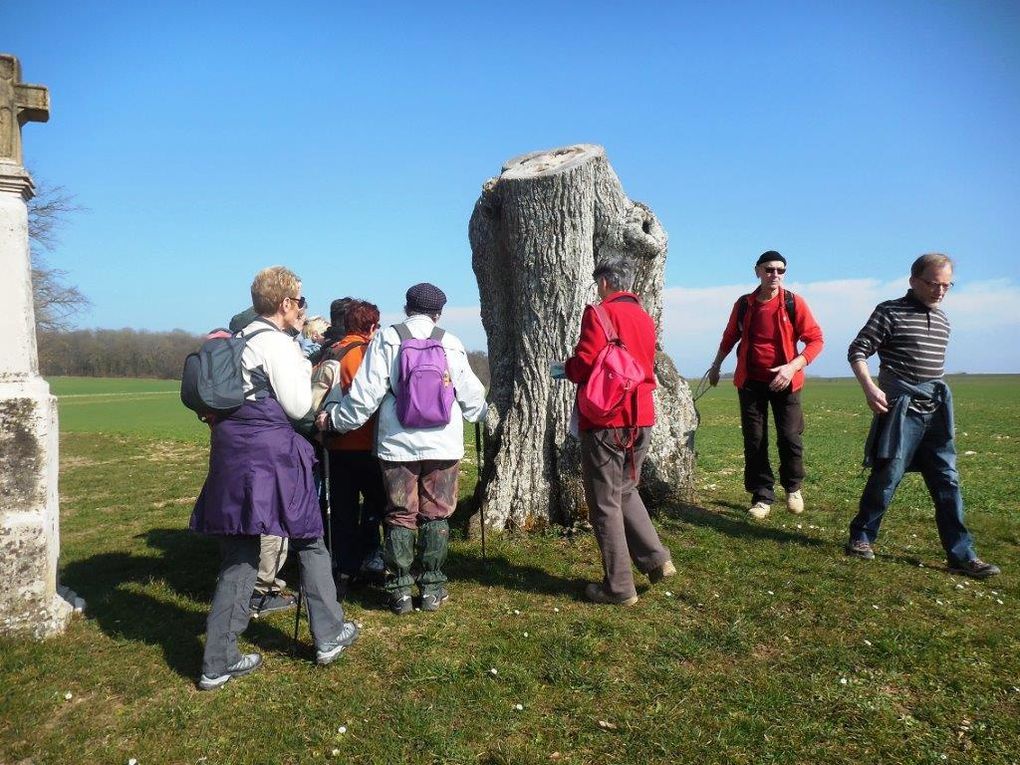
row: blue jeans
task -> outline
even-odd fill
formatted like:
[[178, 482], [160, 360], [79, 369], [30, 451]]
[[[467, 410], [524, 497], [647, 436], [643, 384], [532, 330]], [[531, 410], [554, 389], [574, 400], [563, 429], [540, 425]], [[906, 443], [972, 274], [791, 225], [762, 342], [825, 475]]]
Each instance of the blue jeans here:
[[971, 536], [964, 523], [964, 509], [956, 462], [956, 451], [953, 436], [948, 432], [942, 412], [924, 414], [908, 411], [904, 421], [900, 454], [890, 459], [876, 460], [859, 504], [859, 511], [850, 524], [850, 540], [874, 542], [878, 535], [882, 519], [908, 466], [919, 468], [934, 503], [936, 524], [942, 545], [951, 563], [963, 562], [976, 558]]

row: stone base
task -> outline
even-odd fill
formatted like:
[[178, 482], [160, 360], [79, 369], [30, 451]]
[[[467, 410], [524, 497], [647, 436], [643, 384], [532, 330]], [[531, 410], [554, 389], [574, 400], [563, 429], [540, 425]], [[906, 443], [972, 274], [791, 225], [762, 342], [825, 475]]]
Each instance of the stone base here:
[[75, 607], [57, 594], [57, 567], [59, 551], [59, 511], [57, 495], [58, 463], [58, 440], [56, 403], [46, 383], [36, 375], [0, 377], [0, 583], [0, 634], [42, 638], [63, 631]]

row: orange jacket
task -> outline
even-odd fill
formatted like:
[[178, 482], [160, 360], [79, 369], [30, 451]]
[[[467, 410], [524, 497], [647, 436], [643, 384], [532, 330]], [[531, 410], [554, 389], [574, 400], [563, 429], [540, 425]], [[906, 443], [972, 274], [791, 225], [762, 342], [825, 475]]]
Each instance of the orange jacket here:
[[[327, 448], [334, 451], [371, 451], [374, 447], [377, 414], [374, 414], [364, 425], [346, 434], [335, 434], [327, 437]], [[338, 383], [345, 392], [349, 389], [354, 378], [362, 363], [370, 337], [365, 335], [350, 333], [341, 340], [338, 347], [342, 349], [354, 343], [365, 343], [366, 345], [351, 348], [340, 361], [340, 378]]]
[[[809, 364], [818, 356], [824, 345], [823, 333], [803, 298], [794, 293], [794, 323], [790, 323], [785, 304], [785, 290], [780, 286], [780, 309], [777, 313], [777, 332], [783, 349], [784, 363], [788, 363], [801, 354]], [[751, 312], [755, 309], [757, 290], [738, 299], [733, 307], [719, 347], [720, 355], [724, 358], [738, 341], [737, 362], [733, 380], [736, 387], [741, 388], [747, 380], [748, 352], [749, 347], [748, 338]], [[804, 385], [804, 371], [799, 369], [794, 375], [791, 385], [793, 391], [799, 391]], [[742, 328], [738, 327], [738, 312], [741, 301], [746, 301], [747, 305]], [[806, 345], [798, 353], [796, 345], [799, 340]]]

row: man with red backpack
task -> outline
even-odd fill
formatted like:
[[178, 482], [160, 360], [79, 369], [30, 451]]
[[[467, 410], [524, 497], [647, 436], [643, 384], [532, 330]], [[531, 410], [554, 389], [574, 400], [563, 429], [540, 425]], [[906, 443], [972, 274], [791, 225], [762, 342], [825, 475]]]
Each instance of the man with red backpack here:
[[[721, 363], [737, 343], [737, 363], [733, 381], [738, 390], [744, 448], [744, 487], [752, 496], [749, 514], [760, 521], [769, 515], [774, 498], [775, 477], [768, 456], [768, 410], [770, 406], [776, 423], [780, 482], [785, 489], [787, 509], [796, 515], [804, 511], [801, 485], [805, 476], [802, 437], [804, 422], [800, 399], [804, 378], [803, 368], [817, 357], [823, 347], [823, 333], [803, 298], [782, 287], [787, 264], [785, 257], [778, 252], [770, 250], [759, 256], [754, 271], [761, 283], [754, 292], [741, 296], [734, 305], [709, 374], [709, 382], [713, 387], [719, 383]], [[798, 352], [797, 341], [805, 344]]]
[[449, 598], [443, 569], [449, 541], [449, 519], [457, 504], [459, 462], [464, 454], [463, 418], [475, 423], [486, 416], [485, 388], [469, 367], [466, 351], [460, 340], [436, 326], [447, 297], [437, 286], [423, 282], [406, 290], [405, 322], [378, 330], [371, 340], [346, 396], [336, 387], [326, 398], [316, 425], [346, 434], [362, 426], [379, 410], [374, 450], [380, 461], [387, 498], [383, 555], [387, 570], [386, 584], [390, 610], [398, 616], [412, 612], [413, 567], [418, 569], [422, 611], [435, 611]]
[[656, 331], [653, 319], [645, 312], [632, 289], [634, 278], [633, 264], [623, 256], [611, 256], [598, 262], [593, 275], [602, 303], [587, 307], [582, 318], [579, 340], [572, 357], [565, 362], [566, 377], [578, 385], [578, 412], [584, 484], [590, 519], [601, 552], [604, 574], [602, 584], [590, 583], [585, 592], [589, 600], [603, 604], [631, 605], [638, 600], [631, 562], [654, 583], [676, 573], [669, 550], [662, 545], [637, 489], [641, 468], [650, 443], [650, 433], [655, 421], [653, 396]]

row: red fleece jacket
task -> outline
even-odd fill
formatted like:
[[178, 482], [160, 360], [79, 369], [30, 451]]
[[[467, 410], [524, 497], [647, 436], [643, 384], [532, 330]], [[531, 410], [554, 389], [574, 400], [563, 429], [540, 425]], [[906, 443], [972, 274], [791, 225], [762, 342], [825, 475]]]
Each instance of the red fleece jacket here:
[[[782, 346], [784, 357], [783, 363], [788, 363], [801, 354], [809, 365], [818, 355], [824, 346], [823, 333], [803, 298], [794, 293], [794, 304], [795, 322], [791, 324], [785, 306], [785, 290], [780, 287], [780, 308], [777, 312], [776, 332]], [[747, 380], [748, 352], [750, 344], [748, 340], [751, 312], [755, 309], [756, 291], [742, 297], [735, 302], [719, 347], [722, 357], [726, 356], [738, 341], [737, 364], [733, 380], [736, 387], [741, 388]], [[800, 390], [804, 383], [804, 372], [800, 369], [793, 377], [791, 385], [794, 392]], [[737, 322], [738, 309], [741, 301], [747, 301], [747, 309], [744, 317], [742, 333]], [[798, 354], [796, 346], [797, 340], [806, 344]]]
[[[616, 292], [607, 296], [602, 303], [621, 340], [645, 372], [645, 380], [637, 387], [632, 404], [606, 422], [593, 422], [581, 414], [578, 427], [583, 430], [631, 426], [643, 427], [653, 425], [655, 421], [653, 394], [656, 384], [654, 373], [654, 361], [656, 349], [656, 333], [653, 320], [642, 308], [635, 294], [628, 292]], [[573, 355], [566, 362], [566, 376], [573, 382], [580, 385], [588, 381], [595, 358], [609, 342], [593, 309], [590, 305], [585, 310], [581, 322], [580, 337]]]

